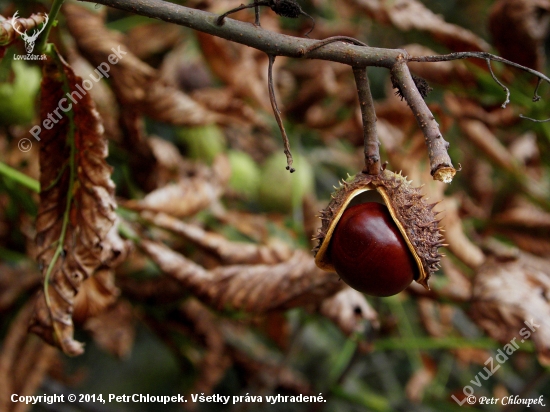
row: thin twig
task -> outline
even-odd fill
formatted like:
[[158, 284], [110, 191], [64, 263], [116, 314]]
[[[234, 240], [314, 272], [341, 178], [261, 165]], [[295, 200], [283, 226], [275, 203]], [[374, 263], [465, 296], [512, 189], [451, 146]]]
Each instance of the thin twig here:
[[391, 71], [392, 76], [392, 80], [400, 85], [400, 89], [404, 97], [414, 114], [418, 124], [422, 131], [426, 139], [426, 143], [430, 160], [430, 168], [433, 178], [446, 183], [450, 183], [456, 173], [456, 169], [453, 167], [452, 162], [447, 152], [449, 143], [444, 140], [437, 123], [433, 115], [427, 106], [416, 86], [406, 63], [406, 57], [402, 61], [395, 64]]
[[[260, 27], [260, 21], [259, 6], [267, 6], [271, 8], [275, 13], [284, 17], [296, 18], [298, 15], [291, 14], [287, 14], [284, 10], [279, 9], [276, 2], [263, 0], [254, 0], [254, 3], [247, 5], [242, 5], [231, 10], [219, 16], [216, 23], [221, 26], [224, 22], [225, 17], [231, 14], [241, 10], [254, 7], [255, 11], [255, 25]], [[301, 9], [301, 7], [296, 3], [297, 10], [296, 11], [312, 20], [312, 26], [308, 32], [303, 36], [308, 37], [310, 33], [314, 30], [315, 26], [315, 22], [314, 18]]]
[[333, 36], [328, 38], [321, 40], [316, 41], [313, 45], [304, 50], [303, 55], [306, 55], [312, 51], [331, 43], [339, 41], [360, 46], [368, 47], [368, 45], [354, 38], [346, 36]]
[[268, 55], [269, 59], [268, 76], [268, 84], [270, 99], [274, 114], [282, 135], [284, 147], [284, 152], [286, 156], [287, 160], [287, 165], [286, 169], [292, 173], [296, 170], [292, 166], [293, 162], [292, 153], [291, 155], [289, 140], [284, 127], [283, 123], [277, 103], [273, 83], [273, 65], [276, 56], [272, 55]]
[[316, 24], [314, 18], [302, 10], [301, 9], [301, 14], [302, 14], [310, 19], [311, 19], [312, 23], [310, 30], [304, 34], [305, 37], [309, 37], [309, 35], [314, 29]]
[[523, 119], [529, 120], [533, 122], [540, 123], [545, 123], [550, 121], [550, 118], [544, 119], [536, 119], [520, 114], [519, 117]]
[[540, 101], [541, 97], [541, 96], [538, 95], [538, 90], [543, 80], [544, 79], [538, 78], [537, 81], [537, 85], [536, 85], [532, 101], [535, 102], [536, 102]]
[[452, 54], [433, 56], [409, 56], [407, 59], [408, 62], [439, 62], [457, 60], [471, 58], [476, 58], [500, 62], [527, 72], [549, 83], [550, 83], [550, 78], [543, 74], [535, 70], [495, 55], [485, 52], [457, 52]]
[[373, 175], [379, 174], [381, 170], [379, 148], [380, 144], [377, 133], [376, 124], [377, 120], [372, 97], [366, 67], [353, 67], [353, 71], [356, 83], [362, 117], [364, 142], [364, 149], [365, 167], [363, 172]]
[[254, 0], [255, 18], [255, 25], [259, 27], [261, 26], [260, 19], [260, 13], [259, 4], [258, 0]]
[[230, 14], [249, 8], [255, 8], [255, 14], [256, 18], [255, 25], [260, 27], [259, 10], [259, 6], [269, 6], [269, 2], [261, 0], [255, 0], [254, 3], [246, 5], [242, 5], [238, 7], [232, 9], [220, 15], [216, 21], [216, 25], [222, 26], [226, 17]]
[[486, 62], [492, 77], [495, 82], [502, 87], [506, 94], [506, 99], [504, 103], [500, 106], [504, 109], [510, 101], [510, 90], [501, 82], [499, 80], [494, 73], [492, 69], [491, 60], [486, 58]]

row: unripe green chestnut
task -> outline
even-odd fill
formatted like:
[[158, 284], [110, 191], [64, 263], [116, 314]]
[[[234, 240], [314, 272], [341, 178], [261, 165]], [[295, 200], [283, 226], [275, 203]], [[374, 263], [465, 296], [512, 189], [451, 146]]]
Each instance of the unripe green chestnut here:
[[419, 277], [418, 268], [412, 254], [398, 228], [385, 205], [374, 202], [367, 202], [350, 207], [344, 212], [333, 233], [328, 252], [337, 274], [349, 285], [353, 288], [364, 293], [375, 296], [390, 296], [400, 292], [410, 285], [413, 280]]
[[[443, 238], [433, 209], [436, 203], [428, 204], [418, 188], [411, 186], [411, 182], [401, 175], [385, 170], [377, 175], [360, 173], [348, 181], [342, 182], [342, 187], [333, 194], [331, 202], [321, 213], [322, 225], [317, 236], [318, 244], [314, 249], [316, 265], [324, 270], [337, 272], [345, 283], [357, 290], [375, 296], [388, 296], [396, 294], [403, 290], [414, 280], [429, 289], [428, 282], [430, 275], [439, 269], [441, 256], [438, 252], [438, 248], [446, 245], [442, 243]], [[379, 197], [374, 201], [370, 200], [372, 193]]]

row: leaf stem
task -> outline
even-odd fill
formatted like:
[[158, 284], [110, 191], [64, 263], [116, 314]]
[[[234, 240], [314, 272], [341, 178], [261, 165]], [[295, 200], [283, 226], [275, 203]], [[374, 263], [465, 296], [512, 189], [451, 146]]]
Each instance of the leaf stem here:
[[46, 46], [49, 36], [51, 29], [56, 23], [56, 19], [61, 7], [65, 0], [54, 0], [52, 7], [48, 16], [48, 21], [44, 30], [44, 32], [40, 37], [37, 43], [37, 50], [41, 53], [46, 53]]
[[[44, 279], [44, 294], [47, 306], [50, 311], [50, 315], [52, 318], [52, 322], [56, 335], [60, 336], [57, 330], [57, 322], [53, 321], [53, 314], [51, 311], [51, 301], [49, 293], [49, 284], [52, 271], [64, 249], [65, 239], [69, 223], [70, 210], [73, 202], [73, 193], [74, 183], [76, 176], [75, 158], [76, 154], [75, 135], [74, 110], [72, 107], [66, 114], [68, 121], [67, 143], [70, 147], [69, 164], [69, 186], [67, 190], [66, 205], [64, 213], [61, 232], [58, 240], [56, 241], [57, 245], [54, 255], [48, 266]], [[45, 51], [54, 61], [61, 75], [63, 83], [62, 90], [66, 93], [71, 93], [66, 71], [64, 70], [65, 64], [57, 52], [54, 47], [46, 47]]]

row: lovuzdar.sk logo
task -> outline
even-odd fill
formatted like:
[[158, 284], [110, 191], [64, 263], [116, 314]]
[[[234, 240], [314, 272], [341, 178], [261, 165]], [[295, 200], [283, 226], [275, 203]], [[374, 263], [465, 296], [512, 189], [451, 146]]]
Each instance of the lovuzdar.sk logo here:
[[45, 60], [47, 55], [34, 55], [33, 52], [35, 45], [36, 41], [38, 37], [42, 32], [45, 28], [48, 22], [49, 18], [47, 14], [45, 14], [45, 21], [40, 29], [35, 29], [31, 35], [27, 34], [27, 30], [23, 31], [25, 32], [19, 31], [22, 27], [21, 23], [17, 21], [18, 17], [18, 11], [16, 11], [11, 20], [11, 24], [14, 30], [19, 33], [25, 44], [27, 55], [15, 55], [14, 58], [16, 60]]

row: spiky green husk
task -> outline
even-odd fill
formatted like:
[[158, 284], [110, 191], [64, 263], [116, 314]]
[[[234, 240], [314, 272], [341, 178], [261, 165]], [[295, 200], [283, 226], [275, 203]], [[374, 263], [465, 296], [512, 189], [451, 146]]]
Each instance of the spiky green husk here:
[[428, 204], [422, 194], [420, 188], [411, 186], [410, 182], [403, 176], [392, 172], [387, 169], [378, 175], [358, 174], [350, 181], [343, 181], [340, 188], [332, 195], [332, 200], [321, 213], [322, 225], [317, 236], [318, 244], [313, 250], [318, 266], [324, 269], [329, 269], [332, 265], [327, 259], [328, 244], [324, 245], [325, 240], [330, 241], [330, 236], [349, 201], [351, 196], [355, 197], [362, 189], [375, 189], [382, 195], [389, 210], [405, 239], [419, 266], [420, 276], [417, 282], [428, 288], [428, 280], [432, 273], [436, 272], [440, 266], [440, 260], [442, 255], [438, 253], [438, 248], [444, 246], [443, 237], [438, 226], [439, 222], [433, 209], [437, 203]]

